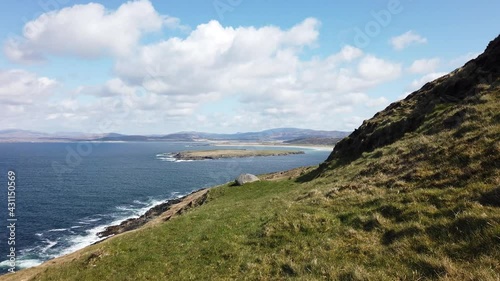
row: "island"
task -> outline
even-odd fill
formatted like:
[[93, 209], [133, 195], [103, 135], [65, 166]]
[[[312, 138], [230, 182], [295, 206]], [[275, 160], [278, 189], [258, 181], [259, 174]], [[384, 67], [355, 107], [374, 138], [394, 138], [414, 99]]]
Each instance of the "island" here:
[[236, 149], [218, 149], [216, 150], [206, 150], [186, 151], [180, 152], [173, 154], [173, 157], [178, 160], [204, 160], [209, 159], [232, 158], [254, 157], [261, 156], [280, 156], [296, 154], [304, 154], [304, 151], [290, 150], [258, 150]]

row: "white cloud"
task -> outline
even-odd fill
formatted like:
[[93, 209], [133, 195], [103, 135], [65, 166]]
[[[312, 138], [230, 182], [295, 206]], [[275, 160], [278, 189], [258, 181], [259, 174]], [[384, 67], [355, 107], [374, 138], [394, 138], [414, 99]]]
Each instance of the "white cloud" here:
[[23, 128], [41, 130], [45, 116], [46, 105], [54, 95], [60, 84], [55, 80], [45, 77], [23, 70], [0, 70], [0, 119], [4, 128]]
[[393, 79], [397, 77], [401, 74], [401, 65], [396, 63], [388, 62], [370, 55], [363, 58], [358, 67], [358, 70], [362, 77], [369, 80], [376, 80], [385, 81]]
[[450, 61], [449, 64], [451, 67], [455, 68], [463, 66], [465, 63], [477, 57], [482, 53], [479, 52], [470, 52], [468, 53], [463, 55], [455, 58]]
[[343, 118], [342, 122], [343, 120], [344, 127], [341, 129], [346, 130], [353, 130], [357, 128], [361, 125], [364, 120], [369, 119], [358, 116], [350, 116], [352, 117]]
[[392, 37], [389, 41], [389, 42], [395, 50], [401, 50], [413, 44], [422, 44], [427, 43], [427, 39], [416, 33], [411, 30], [407, 32], [395, 37]]
[[137, 89], [128, 85], [118, 78], [113, 78], [102, 85], [96, 86], [87, 86], [79, 87], [76, 91], [77, 94], [91, 95], [99, 97], [105, 97], [125, 95], [131, 95], [136, 93]]
[[25, 25], [23, 31], [23, 36], [19, 38], [10, 38], [4, 47], [5, 54], [10, 59], [17, 62], [30, 62], [42, 60], [46, 54], [59, 55], [72, 55], [87, 58], [94, 58], [106, 55], [130, 55], [144, 33], [159, 31], [164, 26], [177, 27], [181, 25], [175, 18], [159, 15], [148, 0], [140, 0], [124, 3], [115, 11], [109, 11], [102, 4], [92, 3], [81, 5], [76, 5], [56, 11], [43, 14]]
[[252, 120], [261, 120], [248, 112], [255, 112], [272, 120], [286, 120], [306, 123], [318, 122], [327, 115], [352, 112], [357, 106], [377, 106], [386, 100], [370, 99], [367, 95], [358, 93], [381, 83], [399, 77], [402, 65], [364, 54], [361, 50], [351, 46], [345, 46], [338, 52], [327, 57], [304, 60], [300, 58], [301, 52], [304, 48], [315, 46], [318, 35], [319, 22], [314, 19], [307, 19], [287, 30], [272, 26], [256, 27], [223, 27], [217, 20], [197, 26], [185, 39], [174, 38], [141, 47], [136, 56], [119, 58], [114, 72], [126, 83], [132, 86], [143, 88], [152, 93], [171, 98], [181, 98], [199, 104], [199, 96], [213, 101], [223, 98], [236, 98], [246, 111], [240, 116], [254, 116]]
[[389, 104], [389, 100], [387, 98], [383, 97], [380, 97], [375, 99], [371, 99], [365, 104], [369, 107], [378, 107], [385, 106]]
[[348, 45], [347, 45], [343, 47], [339, 53], [332, 55], [328, 58], [328, 61], [333, 64], [336, 64], [342, 62], [350, 62], [356, 59], [361, 57], [363, 55], [363, 51], [361, 49]]
[[50, 96], [58, 84], [55, 80], [50, 79], [46, 77], [40, 77], [33, 73], [22, 70], [0, 70], [0, 103], [6, 105], [25, 105], [34, 103], [45, 99]]
[[430, 59], [423, 59], [415, 60], [412, 64], [408, 69], [411, 73], [427, 73], [434, 72], [437, 67], [438, 67], [440, 63], [440, 59], [438, 58], [432, 58]]
[[168, 16], [164, 16], [163, 22], [166, 27], [170, 29], [178, 29], [184, 31], [190, 31], [190, 27], [187, 25], [182, 25], [180, 19], [175, 17], [170, 16], [166, 15]]
[[448, 74], [445, 72], [434, 72], [425, 75], [418, 79], [413, 80], [411, 84], [410, 85], [410, 90], [412, 91], [417, 90], [422, 87], [422, 86], [428, 82], [430, 82], [442, 76]]
[[[193, 129], [220, 131], [225, 128], [230, 131], [253, 130], [284, 126], [330, 128], [345, 128], [341, 117], [352, 115], [357, 110], [380, 106], [388, 102], [384, 97], [373, 98], [366, 94], [372, 87], [401, 76], [401, 65], [364, 52], [349, 45], [325, 57], [304, 58], [304, 52], [318, 46], [320, 22], [313, 18], [308, 18], [287, 29], [274, 26], [243, 26], [239, 27], [223, 26], [217, 20], [201, 24], [191, 30], [183, 27], [177, 19], [159, 15], [147, 0], [125, 3], [115, 11], [109, 11], [99, 4], [77, 5], [50, 13], [45, 20], [39, 17], [41, 29], [24, 35], [24, 40], [13, 39], [6, 46], [6, 54], [18, 61], [39, 60], [48, 55], [67, 55], [88, 58], [111, 54], [114, 61], [113, 78], [100, 85], [79, 86], [70, 97], [58, 97], [41, 106], [26, 108], [10, 108], [11, 111], [29, 110], [34, 113], [29, 117], [44, 121], [44, 125], [83, 131], [96, 131], [96, 126], [104, 121], [112, 121], [108, 131], [133, 132], [168, 132]], [[177, 28], [187, 33], [182, 37], [172, 37], [140, 46], [140, 38], [144, 33], [158, 31], [163, 27]], [[64, 42], [71, 34], [79, 34], [78, 41], [51, 47], [47, 41]], [[101, 24], [96, 36], [92, 35], [92, 28], [82, 23], [84, 17], [89, 21]], [[130, 35], [116, 36], [130, 28]], [[125, 28], [118, 24], [126, 22]], [[218, 115], [210, 112], [225, 112]]]
[[[306, 20], [286, 31], [270, 26], [258, 28], [250, 27], [223, 27], [216, 20], [200, 25], [184, 39], [174, 38], [140, 48], [136, 56], [119, 58], [114, 71], [124, 80], [158, 94], [169, 95], [190, 95], [245, 92], [254, 92], [270, 83], [291, 83], [286, 77], [293, 79], [291, 75], [299, 64], [298, 54], [302, 48], [314, 44], [318, 34], [317, 30], [319, 23], [313, 19]], [[264, 79], [269, 82], [263, 84]]]

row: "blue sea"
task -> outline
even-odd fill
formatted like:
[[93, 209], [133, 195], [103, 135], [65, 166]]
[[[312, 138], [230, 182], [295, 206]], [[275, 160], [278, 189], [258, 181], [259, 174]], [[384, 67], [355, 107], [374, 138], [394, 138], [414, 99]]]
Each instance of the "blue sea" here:
[[[232, 180], [241, 173], [259, 174], [291, 169], [300, 166], [317, 165], [326, 159], [331, 151], [308, 148], [300, 148], [305, 154], [282, 156], [242, 158], [195, 161], [175, 161], [170, 154], [176, 151], [214, 149], [214, 147], [190, 143], [154, 142], [128, 142], [118, 143], [81, 142], [77, 143], [0, 143], [0, 273], [6, 273], [8, 267], [7, 256], [10, 252], [7, 238], [12, 233], [7, 229], [9, 216], [7, 203], [8, 181], [7, 174], [10, 169], [16, 173], [15, 206], [15, 251], [18, 269], [34, 266], [53, 258], [76, 251], [99, 240], [96, 234], [107, 226], [118, 223], [126, 219], [139, 216], [151, 207], [166, 200], [182, 196], [201, 188], [222, 184]], [[217, 147], [217, 148], [280, 149], [289, 150], [289, 147], [231, 147]]]

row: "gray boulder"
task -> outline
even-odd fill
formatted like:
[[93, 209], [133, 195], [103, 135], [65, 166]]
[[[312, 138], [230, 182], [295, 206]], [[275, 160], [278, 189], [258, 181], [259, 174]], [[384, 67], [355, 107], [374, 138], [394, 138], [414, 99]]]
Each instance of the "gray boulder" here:
[[261, 180], [258, 177], [252, 174], [240, 174], [236, 179], [236, 184], [240, 186], [246, 184], [244, 183], [248, 183], [257, 181]]

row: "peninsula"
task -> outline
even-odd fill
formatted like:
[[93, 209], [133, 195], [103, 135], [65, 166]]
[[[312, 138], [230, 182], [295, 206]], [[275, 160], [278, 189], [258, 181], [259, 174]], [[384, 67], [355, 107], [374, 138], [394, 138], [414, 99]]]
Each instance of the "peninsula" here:
[[202, 160], [209, 159], [232, 158], [254, 157], [259, 156], [282, 156], [296, 154], [304, 154], [304, 151], [290, 150], [258, 150], [236, 149], [232, 149], [228, 150], [224, 149], [219, 149], [215, 150], [210, 150], [188, 151], [179, 152], [174, 154], [173, 157], [178, 160]]

